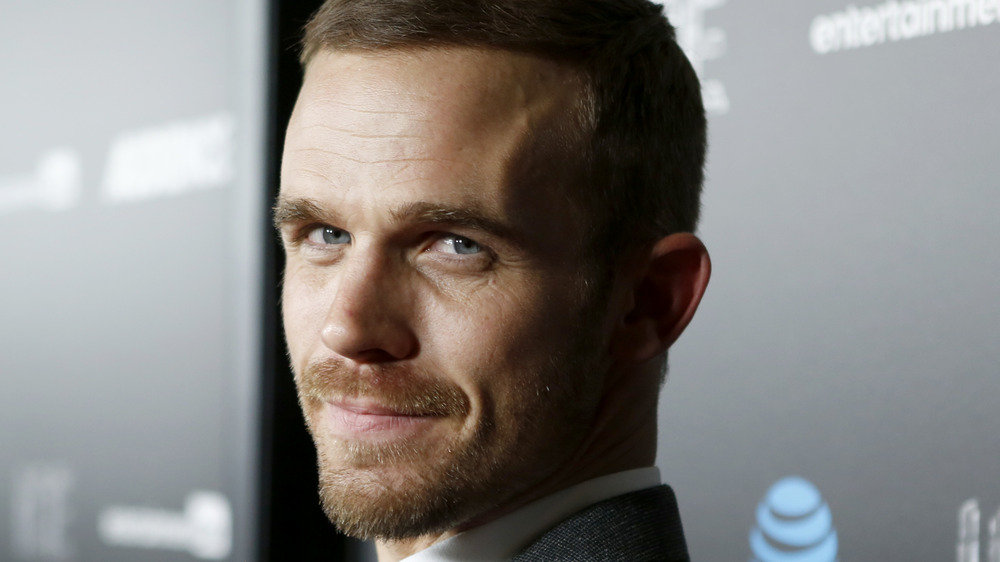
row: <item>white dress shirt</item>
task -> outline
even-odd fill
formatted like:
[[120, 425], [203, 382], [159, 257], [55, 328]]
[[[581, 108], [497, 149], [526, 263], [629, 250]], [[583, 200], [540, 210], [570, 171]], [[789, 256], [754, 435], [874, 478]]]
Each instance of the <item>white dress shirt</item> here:
[[454, 536], [406, 558], [401, 562], [482, 562], [507, 560], [528, 545], [531, 541], [573, 514], [591, 505], [616, 496], [660, 485], [661, 481], [660, 470], [654, 466], [615, 473], [586, 481], [537, 500], [492, 521]]

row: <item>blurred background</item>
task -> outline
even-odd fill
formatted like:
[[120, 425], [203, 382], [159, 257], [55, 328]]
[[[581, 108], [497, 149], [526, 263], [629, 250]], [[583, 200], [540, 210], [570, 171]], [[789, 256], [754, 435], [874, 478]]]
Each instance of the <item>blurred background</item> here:
[[[664, 4], [701, 78], [710, 118], [711, 149], [700, 234], [713, 254], [714, 277], [696, 320], [671, 352], [671, 373], [661, 403], [658, 466], [677, 493], [693, 560], [868, 560], [1000, 562], [1000, 219], [1000, 0], [785, 1], [673, 0]], [[285, 360], [276, 303], [281, 257], [268, 221], [284, 127], [300, 82], [295, 42], [318, 1], [240, 0], [133, 2], [122, 0], [0, 1], [0, 561], [366, 560], [371, 551], [334, 533], [317, 506], [314, 453], [299, 412]]]

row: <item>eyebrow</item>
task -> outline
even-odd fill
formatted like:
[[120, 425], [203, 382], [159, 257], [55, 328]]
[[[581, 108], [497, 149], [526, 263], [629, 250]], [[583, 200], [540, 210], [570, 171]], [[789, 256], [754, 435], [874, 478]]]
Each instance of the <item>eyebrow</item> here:
[[273, 215], [273, 225], [279, 231], [287, 224], [309, 222], [330, 222], [331, 217], [321, 207], [318, 203], [313, 200], [301, 198], [287, 198], [280, 195], [272, 209]]
[[[478, 230], [514, 241], [519, 237], [514, 229], [502, 220], [485, 212], [470, 207], [454, 206], [419, 201], [405, 204], [391, 211], [390, 215], [393, 221], [398, 223], [409, 222], [456, 226]], [[273, 222], [276, 229], [281, 230], [283, 226], [293, 223], [319, 222], [330, 224], [338, 224], [337, 215], [326, 210], [315, 200], [303, 198], [288, 198], [279, 196], [273, 208]]]
[[391, 213], [394, 221], [401, 222], [413, 222], [457, 226], [478, 230], [497, 236], [510, 239], [517, 239], [517, 234], [513, 228], [498, 218], [474, 208], [443, 205], [426, 202], [413, 202], [402, 206]]

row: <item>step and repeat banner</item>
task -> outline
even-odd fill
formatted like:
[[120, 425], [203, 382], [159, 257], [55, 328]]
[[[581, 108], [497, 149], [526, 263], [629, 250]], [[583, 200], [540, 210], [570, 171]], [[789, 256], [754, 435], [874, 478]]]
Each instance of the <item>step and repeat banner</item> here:
[[[666, 7], [702, 79], [712, 131], [701, 234], [714, 257], [714, 276], [700, 313], [673, 352], [661, 408], [659, 466], [677, 491], [692, 558], [704, 561], [819, 562], [874, 560], [1000, 562], [1000, 344], [1000, 112], [1000, 0], [808, 1], [666, 0]], [[261, 254], [266, 235], [263, 139], [267, 45], [264, 0], [147, 2], [47, 0], [4, 4], [0, 18], [0, 407], [0, 560], [253, 560], [258, 526], [257, 496]]]
[[117, 0], [49, 0], [3, 3], [0, 14], [0, 344], [0, 560], [243, 560], [253, 556], [256, 465], [260, 265], [264, 217], [261, 126], [264, 118], [265, 4], [259, 0], [143, 2]]
[[710, 561], [809, 562], [857, 561], [1000, 562], [1000, 335], [1000, 3], [995, 0], [845, 1], [675, 0], [664, 2], [701, 77], [710, 117], [711, 145], [701, 233], [713, 256], [714, 274], [701, 310], [671, 355], [671, 374], [662, 396], [659, 463], [677, 493], [693, 559]]

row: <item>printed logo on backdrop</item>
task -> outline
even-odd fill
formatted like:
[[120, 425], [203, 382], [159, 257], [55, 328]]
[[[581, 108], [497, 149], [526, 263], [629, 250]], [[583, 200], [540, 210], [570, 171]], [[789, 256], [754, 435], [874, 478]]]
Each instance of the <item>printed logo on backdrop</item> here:
[[870, 47], [888, 42], [899, 42], [937, 34], [970, 29], [977, 27], [1000, 23], [1000, 0], [910, 0], [904, 1], [890, 0], [882, 4], [858, 8], [853, 3], [840, 11], [818, 16], [811, 23], [809, 38], [812, 49], [819, 54]]
[[109, 546], [159, 550], [186, 551], [196, 558], [217, 560], [228, 557], [232, 549], [232, 510], [227, 498], [216, 492], [201, 491], [192, 493], [186, 498], [183, 511], [179, 512], [148, 507], [112, 506], [102, 511], [97, 522], [100, 539]]
[[750, 531], [749, 542], [752, 555], [750, 562], [837, 562], [838, 540], [830, 509], [817, 488], [809, 481], [800, 477], [792, 476], [781, 479], [771, 486], [756, 508], [756, 524]]
[[82, 188], [81, 173], [82, 164], [79, 152], [72, 148], [61, 147], [47, 150], [39, 156], [33, 170], [5, 175], [0, 175], [0, 213], [21, 210], [61, 211], [73, 207], [79, 199]]
[[722, 57], [726, 50], [726, 36], [724, 31], [717, 27], [707, 27], [705, 23], [705, 11], [722, 6], [726, 0], [663, 0], [659, 2], [665, 7], [668, 19], [676, 27], [678, 43], [684, 51], [701, 80], [703, 101], [707, 113], [724, 114], [729, 111], [730, 105], [726, 90], [722, 82], [716, 79], [706, 79], [704, 72], [705, 63]]
[[186, 121], [181, 121], [144, 129], [124, 132], [113, 139], [109, 151], [102, 186], [102, 198], [108, 203], [126, 203], [145, 200], [222, 186], [231, 182], [234, 176], [234, 120], [230, 115], [223, 113]]
[[62, 464], [47, 463], [24, 466], [16, 470], [13, 479], [11, 510], [11, 542], [15, 556], [22, 560], [43, 560], [54, 561], [69, 560], [73, 558], [73, 549], [68, 535], [72, 517], [69, 500], [75, 480], [74, 475], [70, 468]]
[[981, 521], [982, 515], [978, 499], [972, 498], [963, 503], [958, 510], [958, 537], [956, 547], [956, 562], [1000, 562], [1000, 506], [990, 518], [985, 529], [981, 529]]
[[[220, 188], [232, 182], [235, 175], [235, 121], [230, 113], [223, 112], [121, 132], [111, 139], [100, 189], [102, 202], [112, 205], [145, 201], [201, 190]], [[33, 168], [9, 173], [0, 169], [0, 214], [27, 211], [66, 211], [76, 206], [80, 201], [83, 190], [82, 176], [83, 161], [79, 150], [69, 147], [61, 147], [42, 151]]]

